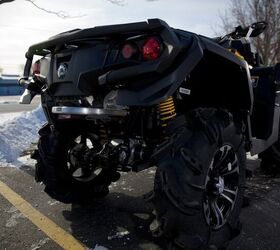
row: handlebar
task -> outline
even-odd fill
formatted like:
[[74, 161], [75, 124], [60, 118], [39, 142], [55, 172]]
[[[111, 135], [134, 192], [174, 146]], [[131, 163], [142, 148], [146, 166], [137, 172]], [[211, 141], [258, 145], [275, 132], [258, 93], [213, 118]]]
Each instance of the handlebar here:
[[31, 79], [30, 80], [25, 77], [23, 77], [18, 80], [18, 84], [26, 89], [38, 94], [42, 92], [42, 88], [44, 85], [43, 83], [38, 80], [38, 78], [36, 78], [36, 75]]
[[18, 84], [23, 87], [27, 89], [28, 89], [28, 85], [30, 84], [30, 80], [27, 79], [23, 77], [24, 78], [20, 78], [18, 81]]
[[261, 22], [256, 22], [247, 27], [237, 26], [233, 32], [229, 34], [228, 35], [234, 39], [240, 39], [240, 38], [248, 36], [249, 37], [256, 37], [262, 33], [264, 32], [268, 25], [268, 23], [264, 21], [259, 21]]
[[220, 44], [223, 44], [228, 42], [232, 39], [236, 40], [242, 38], [256, 37], [257, 36], [264, 32], [268, 25], [268, 23], [264, 21], [260, 21], [262, 22], [257, 22], [250, 25], [251, 26], [242, 27], [241, 25], [236, 27], [234, 31], [226, 35], [215, 39], [214, 41], [215, 41]]

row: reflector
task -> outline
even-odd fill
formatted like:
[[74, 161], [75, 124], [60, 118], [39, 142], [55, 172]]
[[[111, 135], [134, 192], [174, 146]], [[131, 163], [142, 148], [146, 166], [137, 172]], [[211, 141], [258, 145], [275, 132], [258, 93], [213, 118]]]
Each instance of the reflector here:
[[146, 60], [154, 60], [158, 58], [160, 54], [161, 50], [161, 45], [160, 41], [156, 38], [153, 37], [148, 39], [143, 47], [143, 58]]
[[133, 44], [125, 44], [122, 49], [122, 54], [123, 58], [128, 59], [130, 59], [136, 55], [137, 51], [136, 45], [135, 47]]

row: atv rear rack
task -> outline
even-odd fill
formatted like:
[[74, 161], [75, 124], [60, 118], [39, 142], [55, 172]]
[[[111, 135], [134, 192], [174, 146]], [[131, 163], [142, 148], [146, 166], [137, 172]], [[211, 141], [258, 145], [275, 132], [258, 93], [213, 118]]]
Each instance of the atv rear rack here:
[[159, 19], [148, 19], [148, 22], [138, 22], [134, 23], [113, 25], [103, 26], [98, 26], [93, 28], [83, 29], [77, 29], [61, 33], [48, 39], [48, 40], [30, 46], [25, 56], [27, 60], [25, 65], [24, 72], [24, 78], [28, 78], [30, 70], [32, 64], [33, 56], [36, 55], [44, 56], [50, 53], [60, 49], [63, 45], [68, 43], [82, 40], [93, 39], [101, 39], [101, 38], [105, 39], [110, 38], [121, 35], [130, 36], [137, 35], [149, 32], [159, 31], [165, 28], [170, 30], [170, 27], [163, 21]]

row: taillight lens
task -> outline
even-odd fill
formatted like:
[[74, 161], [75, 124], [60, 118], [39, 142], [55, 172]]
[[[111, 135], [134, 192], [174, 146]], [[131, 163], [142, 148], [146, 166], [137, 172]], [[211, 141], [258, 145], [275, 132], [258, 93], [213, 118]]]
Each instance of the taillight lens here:
[[32, 69], [32, 75], [39, 74], [40, 74], [40, 60], [37, 60], [34, 64], [33, 62]]
[[138, 47], [137, 49], [136, 45], [129, 43], [130, 44], [125, 44], [122, 49], [122, 54], [123, 58], [127, 59], [131, 59], [136, 57], [138, 54]]
[[157, 38], [151, 37], [153, 38], [149, 38], [145, 43], [142, 50], [144, 60], [154, 60], [158, 58], [161, 52], [162, 48], [162, 46], [160, 42]]

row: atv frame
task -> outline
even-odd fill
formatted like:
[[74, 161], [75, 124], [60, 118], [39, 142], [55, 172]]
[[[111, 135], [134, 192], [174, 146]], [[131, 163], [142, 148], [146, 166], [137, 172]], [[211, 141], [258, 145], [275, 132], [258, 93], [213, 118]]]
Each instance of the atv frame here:
[[[120, 171], [138, 171], [157, 165], [154, 191], [150, 199], [154, 204], [157, 215], [151, 229], [155, 235], [167, 237], [172, 245], [186, 249], [205, 249], [212, 246], [221, 247], [240, 231], [239, 215], [244, 192], [246, 151], [253, 155], [263, 153], [263, 159], [268, 159], [273, 145], [278, 141], [280, 110], [279, 86], [280, 82], [280, 64], [270, 67], [262, 66], [251, 51], [247, 39], [261, 33], [267, 27], [264, 22], [256, 23], [245, 29], [239, 28], [222, 38], [213, 39], [169, 27], [163, 20], [151, 19], [146, 22], [95, 27], [89, 29], [68, 31], [52, 37], [48, 40], [31, 46], [26, 53], [26, 62], [23, 76], [18, 82], [27, 88], [21, 99], [21, 103], [30, 103], [35, 93], [41, 93], [42, 106], [48, 122], [40, 131], [40, 141], [33, 157], [37, 159], [36, 180], [44, 182], [48, 194], [54, 198], [67, 203], [90, 201], [92, 197], [102, 197], [107, 194], [110, 183], [118, 180]], [[30, 75], [34, 54], [43, 57], [34, 64], [38, 68]], [[81, 169], [82, 173], [73, 175], [75, 169]], [[253, 57], [253, 64], [248, 64]]]

